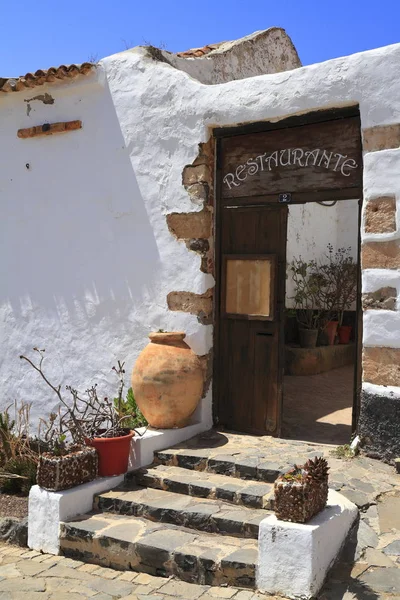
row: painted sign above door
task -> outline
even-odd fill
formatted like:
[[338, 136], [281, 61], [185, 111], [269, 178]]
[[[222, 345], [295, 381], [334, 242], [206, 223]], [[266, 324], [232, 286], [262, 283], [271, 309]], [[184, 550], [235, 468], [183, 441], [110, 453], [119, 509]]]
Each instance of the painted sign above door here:
[[222, 198], [231, 198], [276, 194], [283, 192], [312, 192], [316, 191], [360, 187], [362, 172], [360, 162], [361, 150], [359, 118], [354, 117], [307, 125], [232, 137], [222, 138]]

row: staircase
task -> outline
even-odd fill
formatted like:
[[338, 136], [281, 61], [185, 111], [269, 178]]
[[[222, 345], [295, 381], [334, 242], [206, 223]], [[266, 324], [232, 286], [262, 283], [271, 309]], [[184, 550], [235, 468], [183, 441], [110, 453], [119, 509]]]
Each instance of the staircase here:
[[209, 585], [227, 585], [254, 588], [258, 551], [258, 525], [273, 509], [273, 481], [288, 465], [280, 465], [245, 454], [209, 456], [207, 449], [171, 449], [156, 453], [153, 465], [127, 475], [123, 485], [109, 492], [100, 494], [95, 499], [92, 513], [74, 519], [61, 525], [61, 550], [64, 555], [104, 566], [125, 570], [132, 570], [165, 577], [173, 575], [187, 582]]

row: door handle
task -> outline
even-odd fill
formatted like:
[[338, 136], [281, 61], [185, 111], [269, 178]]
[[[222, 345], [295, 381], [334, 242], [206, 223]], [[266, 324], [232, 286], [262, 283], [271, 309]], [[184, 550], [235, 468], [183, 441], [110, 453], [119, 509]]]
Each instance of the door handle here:
[[257, 332], [256, 335], [265, 336], [269, 336], [273, 337], [274, 335], [274, 333], [264, 332]]

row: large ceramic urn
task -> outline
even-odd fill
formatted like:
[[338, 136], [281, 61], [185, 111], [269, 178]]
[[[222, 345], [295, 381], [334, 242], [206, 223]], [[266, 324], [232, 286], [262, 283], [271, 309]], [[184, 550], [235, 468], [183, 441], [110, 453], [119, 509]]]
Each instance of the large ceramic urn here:
[[165, 429], [178, 428], [185, 426], [196, 407], [201, 397], [203, 388], [203, 370], [200, 360], [184, 341], [185, 333], [181, 332], [162, 332], [149, 334], [150, 342], [140, 354], [133, 369], [132, 376], [132, 387], [137, 405], [149, 423], [152, 427]]

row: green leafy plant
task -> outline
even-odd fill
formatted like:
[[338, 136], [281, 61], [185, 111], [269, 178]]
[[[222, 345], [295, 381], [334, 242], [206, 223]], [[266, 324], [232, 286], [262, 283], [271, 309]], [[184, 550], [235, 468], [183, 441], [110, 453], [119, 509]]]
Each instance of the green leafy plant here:
[[29, 434], [30, 409], [31, 405], [22, 401], [19, 405], [16, 401], [14, 404], [14, 417], [11, 417], [10, 412], [12, 405], [8, 406], [4, 411], [0, 413], [0, 487], [3, 492], [27, 494], [31, 486], [36, 483], [36, 470], [39, 457], [38, 450]]
[[293, 259], [289, 266], [289, 271], [295, 285], [295, 292], [293, 297], [296, 313], [297, 320], [302, 327], [306, 329], [317, 329], [321, 314], [324, 307], [321, 294], [321, 291], [325, 285], [325, 280], [319, 271], [317, 262], [315, 260], [305, 261], [300, 257]]
[[12, 493], [16, 494], [21, 493], [27, 495], [31, 487], [36, 484], [36, 478], [38, 457], [33, 455], [24, 455], [20, 456], [17, 456], [6, 461], [0, 470], [0, 483], [2, 491], [6, 493]]
[[123, 418], [123, 422], [124, 426], [131, 428], [143, 427], [148, 425], [147, 421], [141, 412], [137, 405], [132, 388], [130, 387], [127, 392], [125, 400], [117, 398], [114, 399], [114, 403], [115, 407], [119, 410], [121, 418]]

